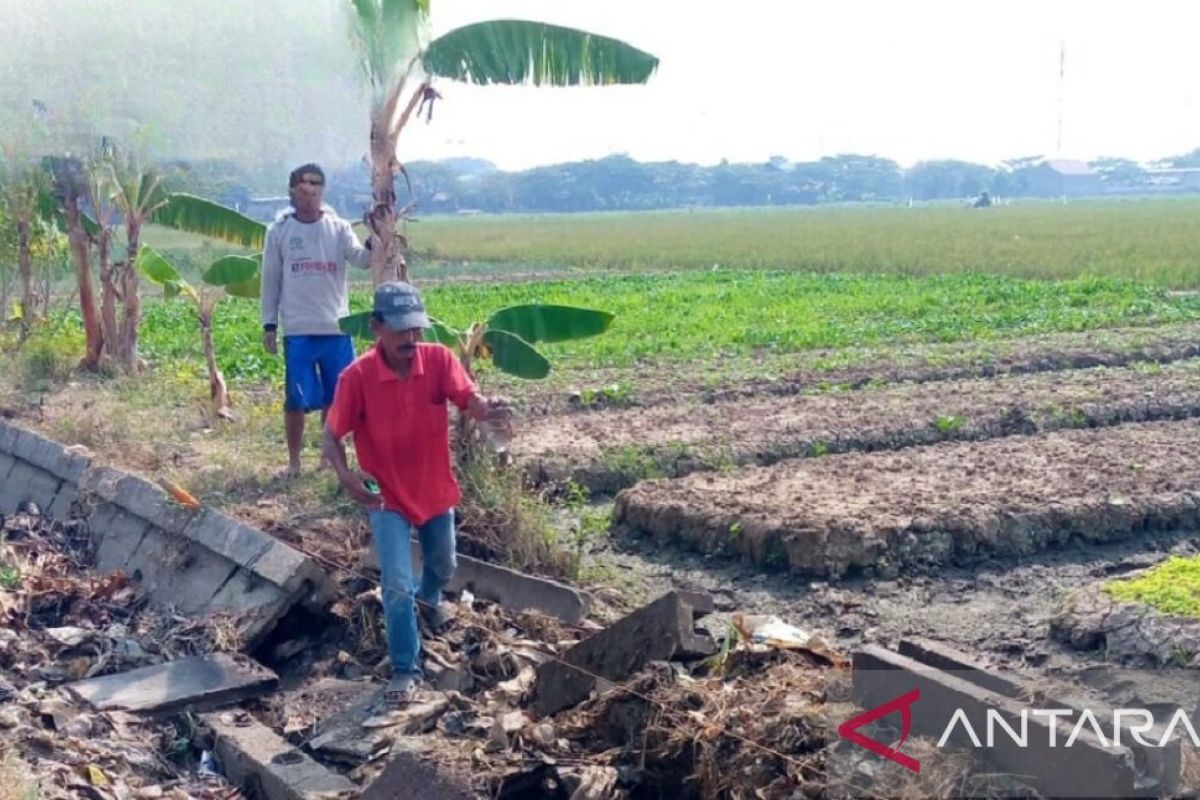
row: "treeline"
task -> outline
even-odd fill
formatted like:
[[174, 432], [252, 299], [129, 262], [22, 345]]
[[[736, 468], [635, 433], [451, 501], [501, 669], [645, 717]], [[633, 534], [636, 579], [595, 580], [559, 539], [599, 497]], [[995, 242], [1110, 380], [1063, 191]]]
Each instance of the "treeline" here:
[[[1040, 156], [1010, 160], [997, 167], [956, 160], [923, 161], [903, 170], [895, 161], [874, 156], [837, 155], [810, 162], [792, 162], [776, 157], [764, 163], [705, 166], [675, 162], [642, 163], [621, 154], [600, 159], [552, 165], [514, 172], [503, 172], [487, 161], [466, 158], [408, 163], [406, 180], [398, 179], [397, 193], [402, 199], [411, 195], [418, 201], [418, 213], [513, 212], [571, 212], [725, 206], [801, 205], [844, 202], [966, 199], [986, 191], [994, 197], [1055, 196], [1038, 177], [1047, 162]], [[172, 183], [265, 218], [279, 205], [288, 166], [256, 170], [253, 176], [239, 172], [231, 162], [177, 163], [168, 172]], [[1156, 170], [1200, 167], [1199, 150], [1161, 160], [1149, 168], [1124, 158], [1105, 158], [1088, 163], [1099, 192], [1161, 191]], [[347, 216], [358, 216], [369, 204], [369, 176], [365, 163], [329, 171], [328, 201]]]

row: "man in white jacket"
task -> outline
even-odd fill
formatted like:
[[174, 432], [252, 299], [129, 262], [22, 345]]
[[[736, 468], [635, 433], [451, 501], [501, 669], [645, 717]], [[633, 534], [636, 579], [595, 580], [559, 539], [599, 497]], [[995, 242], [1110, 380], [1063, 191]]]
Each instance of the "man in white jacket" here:
[[298, 475], [306, 414], [319, 409], [323, 418], [333, 399], [339, 374], [356, 358], [351, 338], [339, 330], [338, 320], [348, 314], [347, 262], [363, 269], [370, 269], [370, 241], [365, 249], [348, 223], [322, 202], [326, 176], [318, 165], [310, 163], [294, 169], [289, 176], [289, 194], [293, 206], [273, 222], [267, 231], [262, 264], [261, 312], [264, 349], [274, 356], [278, 351], [278, 328], [282, 325], [285, 366], [285, 429], [288, 452], [287, 475]]

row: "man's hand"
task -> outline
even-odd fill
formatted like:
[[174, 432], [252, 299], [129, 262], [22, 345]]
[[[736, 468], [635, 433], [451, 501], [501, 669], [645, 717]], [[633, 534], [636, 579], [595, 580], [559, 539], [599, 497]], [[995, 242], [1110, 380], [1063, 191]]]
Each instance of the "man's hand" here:
[[367, 485], [368, 481], [374, 480], [362, 472], [347, 469], [339, 474], [339, 481], [347, 493], [356, 502], [370, 510], [375, 510], [383, 508], [383, 500], [380, 493], [372, 491]]
[[497, 426], [511, 428], [514, 414], [510, 399], [500, 396], [485, 397], [484, 421]]
[[277, 345], [277, 335], [276, 331], [265, 331], [263, 335], [262, 341], [264, 349], [267, 353], [273, 356], [277, 354], [278, 350]]

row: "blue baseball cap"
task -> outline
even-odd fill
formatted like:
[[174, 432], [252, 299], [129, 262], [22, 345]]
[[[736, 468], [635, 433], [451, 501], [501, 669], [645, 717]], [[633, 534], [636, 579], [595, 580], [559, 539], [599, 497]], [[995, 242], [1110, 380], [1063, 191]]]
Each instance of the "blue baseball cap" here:
[[430, 328], [431, 324], [425, 310], [419, 290], [409, 283], [398, 281], [391, 281], [380, 284], [376, 289], [374, 296], [374, 311], [388, 328], [394, 331], [401, 331], [417, 328]]

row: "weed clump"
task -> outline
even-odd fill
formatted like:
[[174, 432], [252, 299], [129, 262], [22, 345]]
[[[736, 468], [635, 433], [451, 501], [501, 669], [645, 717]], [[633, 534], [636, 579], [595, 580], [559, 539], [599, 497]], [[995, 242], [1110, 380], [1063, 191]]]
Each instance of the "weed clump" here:
[[1200, 557], [1186, 557], [1173, 556], [1165, 562], [1137, 577], [1110, 581], [1104, 585], [1103, 589], [1116, 600], [1143, 603], [1164, 613], [1183, 616], [1200, 617]]

